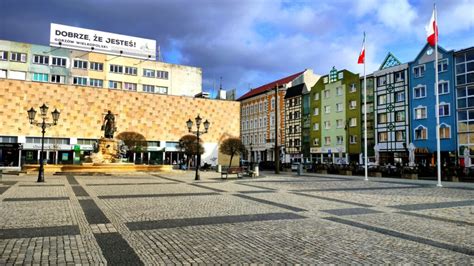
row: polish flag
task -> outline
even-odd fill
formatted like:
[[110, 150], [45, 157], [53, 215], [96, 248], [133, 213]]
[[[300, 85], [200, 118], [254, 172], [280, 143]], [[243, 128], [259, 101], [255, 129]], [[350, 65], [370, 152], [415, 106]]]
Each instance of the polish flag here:
[[362, 49], [358, 58], [358, 64], [364, 64], [365, 62], [365, 34], [364, 32], [364, 37]]
[[428, 25], [425, 27], [427, 35], [427, 41], [431, 46], [435, 46], [435, 44], [438, 40], [438, 31], [437, 24], [435, 18], [435, 10], [433, 10], [432, 16]]

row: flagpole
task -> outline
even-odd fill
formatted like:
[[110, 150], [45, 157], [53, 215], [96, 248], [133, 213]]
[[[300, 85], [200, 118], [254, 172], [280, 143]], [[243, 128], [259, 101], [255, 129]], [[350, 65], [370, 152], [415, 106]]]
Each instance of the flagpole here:
[[439, 105], [439, 99], [438, 76], [438, 29], [437, 31], [438, 25], [436, 5], [434, 3], [435, 23], [434, 33], [435, 35], [435, 84], [436, 106], [436, 129], [437, 151], [437, 187], [442, 187], [441, 180], [441, 154], [440, 135], [440, 131], [439, 133], [440, 128]]
[[[364, 102], [364, 156], [365, 170], [364, 181], [368, 181], [368, 160], [367, 145], [368, 147], [367, 140], [367, 91], [366, 70], [366, 51], [364, 51]], [[364, 49], [366, 49], [365, 44], [366, 35], [364, 31]]]

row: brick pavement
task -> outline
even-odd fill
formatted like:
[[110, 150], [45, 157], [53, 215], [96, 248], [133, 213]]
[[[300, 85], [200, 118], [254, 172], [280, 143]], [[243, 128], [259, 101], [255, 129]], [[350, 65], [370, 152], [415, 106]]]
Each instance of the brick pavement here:
[[437, 188], [434, 182], [372, 178], [366, 183], [359, 177], [310, 175], [296, 176], [290, 172], [277, 176], [266, 172], [265, 177], [221, 180], [217, 173], [203, 172], [200, 181], [194, 181], [194, 172], [175, 171], [170, 173], [138, 173], [85, 176], [46, 176], [46, 183], [38, 184], [35, 176], [16, 176], [4, 175], [0, 185], [0, 265], [23, 264], [149, 265], [156, 264], [184, 264], [197, 263], [208, 264], [287, 263], [291, 264], [350, 263], [378, 264], [385, 263], [439, 263], [474, 264], [474, 184], [450, 183], [444, 182], [444, 188]]

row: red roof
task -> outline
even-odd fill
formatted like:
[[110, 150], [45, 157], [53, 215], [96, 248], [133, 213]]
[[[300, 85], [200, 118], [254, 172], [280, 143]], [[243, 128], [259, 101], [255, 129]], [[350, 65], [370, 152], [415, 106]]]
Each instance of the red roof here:
[[240, 101], [251, 97], [265, 92], [267, 91], [275, 88], [277, 83], [279, 86], [290, 82], [295, 79], [299, 76], [305, 72], [303, 71], [289, 76], [269, 83], [259, 87], [251, 90], [236, 100]]

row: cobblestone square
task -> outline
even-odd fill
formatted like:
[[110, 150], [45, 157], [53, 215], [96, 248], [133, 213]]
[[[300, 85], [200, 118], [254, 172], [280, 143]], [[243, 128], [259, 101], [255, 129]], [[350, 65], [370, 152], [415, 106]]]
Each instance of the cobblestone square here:
[[175, 171], [166, 173], [137, 173], [102, 175], [46, 175], [46, 183], [37, 183], [34, 175], [17, 176], [4, 174], [0, 182], [0, 265], [27, 264], [149, 265], [166, 264], [252, 264], [291, 264], [356, 263], [367, 264], [400, 263], [473, 265], [474, 259], [474, 184], [444, 182], [440, 189], [431, 181], [372, 178], [367, 182], [360, 177], [306, 174], [300, 177], [291, 172], [277, 175], [265, 171], [261, 177], [221, 180], [219, 173], [203, 172], [200, 181], [195, 181], [193, 171]]

